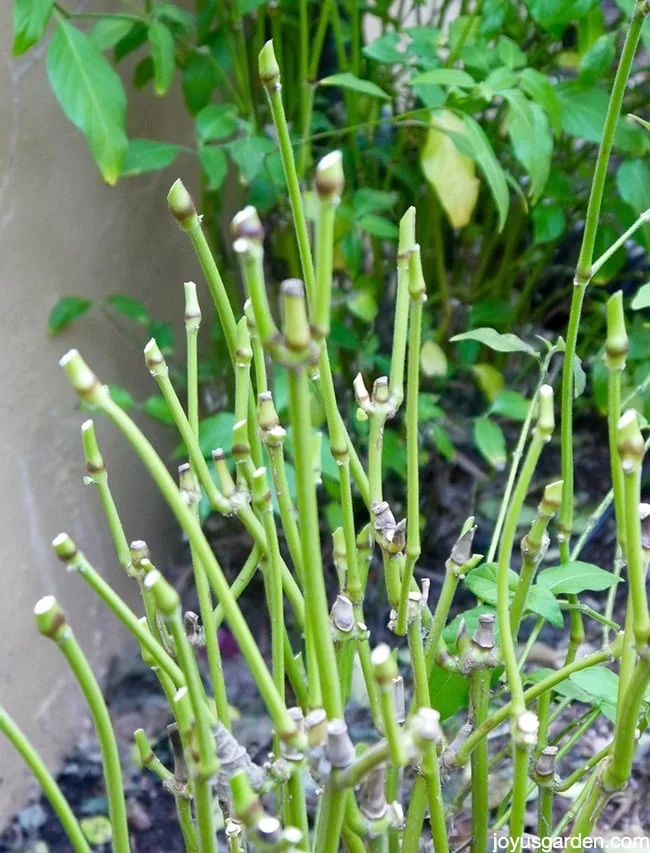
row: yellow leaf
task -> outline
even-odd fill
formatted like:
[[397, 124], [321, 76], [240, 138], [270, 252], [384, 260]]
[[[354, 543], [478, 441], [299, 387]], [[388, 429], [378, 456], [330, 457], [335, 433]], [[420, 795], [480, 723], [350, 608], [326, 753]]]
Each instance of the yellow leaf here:
[[488, 401], [492, 402], [495, 398], [504, 388], [504, 379], [501, 373], [491, 365], [487, 364], [476, 364], [471, 368], [477, 380], [479, 386], [485, 395]]
[[435, 113], [433, 120], [436, 126], [430, 128], [421, 156], [421, 164], [425, 177], [436, 193], [453, 227], [460, 228], [466, 225], [470, 220], [477, 201], [480, 182], [475, 173], [475, 165], [473, 160], [460, 153], [453, 140], [443, 129], [463, 135], [466, 130], [463, 121], [453, 113], [445, 109]]

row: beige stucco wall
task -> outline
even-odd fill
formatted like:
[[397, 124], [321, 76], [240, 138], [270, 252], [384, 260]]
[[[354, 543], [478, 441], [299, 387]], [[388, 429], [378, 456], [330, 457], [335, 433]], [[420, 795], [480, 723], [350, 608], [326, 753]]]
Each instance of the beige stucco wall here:
[[[49, 542], [60, 530], [67, 530], [123, 595], [136, 604], [134, 591], [117, 567], [93, 490], [82, 486], [83, 465], [78, 429], [85, 415], [75, 410], [75, 400], [56, 361], [69, 346], [77, 346], [103, 379], [129, 388], [139, 400], [156, 390], [138, 352], [97, 316], [51, 340], [46, 335], [46, 322], [51, 307], [64, 293], [95, 297], [122, 290], [140, 299], [163, 320], [182, 316], [182, 280], [198, 273], [183, 236], [166, 214], [165, 192], [175, 174], [140, 178], [111, 189], [102, 184], [81, 137], [63, 117], [48, 87], [43, 50], [38, 49], [16, 63], [10, 56], [12, 2], [0, 4], [0, 472], [0, 700], [39, 747], [53, 770], [61, 753], [73, 743], [85, 719], [78, 691], [67, 675], [57, 650], [34, 631], [32, 606], [43, 593], [56, 593], [90, 658], [98, 664], [125, 647], [126, 636], [111, 614], [103, 609], [78, 578], [68, 576], [51, 554]], [[171, 563], [168, 547], [173, 541], [173, 523], [135, 457], [105, 421], [98, 424], [98, 432], [117, 500], [127, 523], [128, 538], [147, 538], [162, 569]], [[148, 93], [130, 115], [132, 136], [178, 139], [178, 97], [164, 100], [151, 109], [152, 98]], [[0, 735], [0, 829], [33, 789], [28, 773]], [[155, 437], [170, 447], [161, 430]], [[187, 175], [189, 164], [178, 167]]]

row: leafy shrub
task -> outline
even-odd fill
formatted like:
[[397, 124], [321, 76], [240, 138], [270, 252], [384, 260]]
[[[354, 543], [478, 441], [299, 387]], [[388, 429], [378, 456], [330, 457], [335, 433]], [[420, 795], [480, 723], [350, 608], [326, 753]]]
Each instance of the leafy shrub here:
[[[360, 373], [352, 383], [361, 421], [368, 424], [367, 459], [360, 454], [337, 405], [327, 339], [330, 332], [336, 210], [343, 192], [342, 155], [327, 154], [315, 168], [316, 238], [312, 247], [280, 91], [280, 70], [270, 41], [260, 51], [260, 76], [275, 123], [304, 280], [286, 279], [277, 294], [265, 282], [263, 226], [257, 211], [248, 205], [233, 220], [234, 246], [249, 299], [238, 322], [208, 246], [194, 202], [180, 181], [172, 185], [168, 207], [197, 252], [217, 311], [235, 379], [232, 474], [222, 448], [213, 448], [214, 478], [204, 456], [199, 434], [197, 333], [201, 318], [195, 284], [186, 284], [187, 411], [179, 400], [161, 347], [152, 336], [144, 356], [190, 458], [179, 470], [180, 489], [148, 441], [74, 349], [60, 361], [80, 399], [108, 417], [130, 442], [166, 499], [190, 543], [201, 614], [183, 619], [178, 595], [152, 564], [145, 543], [127, 543], [91, 421], [81, 427], [88, 474], [97, 487], [122, 566], [140, 585], [146, 617], [139, 620], [102, 579], [66, 534], [56, 536], [53, 549], [69, 568], [78, 572], [137, 637], [174, 713], [175, 771], [159, 763], [141, 730], [134, 735], [142, 758], [175, 798], [187, 850], [216, 850], [212, 800], [224, 803], [230, 848], [338, 850], [342, 838], [347, 850], [419, 850], [427, 808], [435, 853], [449, 851], [445, 776], [471, 762], [472, 780], [451, 805], [452, 815], [471, 794], [471, 846], [475, 853], [486, 851], [489, 831], [507, 824], [514, 841], [525, 832], [528, 791], [538, 792], [538, 834], [548, 840], [571, 825], [572, 847], [580, 848], [610, 799], [629, 779], [638, 736], [649, 723], [650, 623], [645, 577], [649, 556], [648, 505], [640, 503], [644, 443], [639, 412], [620, 402], [629, 344], [620, 290], [608, 300], [605, 352], [612, 490], [590, 523], [613, 501], [617, 525], [615, 572], [579, 561], [584, 536], [572, 545], [574, 388], [581, 376], [575, 356], [584, 297], [597, 267], [596, 238], [609, 161], [626, 82], [649, 8], [644, 1], [635, 7], [620, 58], [594, 174], [575, 276], [566, 338], [540, 344], [538, 351], [519, 339], [490, 329], [472, 330], [469, 338], [498, 350], [520, 352], [538, 362], [539, 380], [524, 417], [488, 555], [473, 553], [474, 518], [467, 519], [447, 560], [443, 588], [430, 609], [427, 582], [415, 579], [420, 547], [419, 429], [421, 340], [426, 286], [412, 207], [400, 219], [392, 345], [387, 375], [376, 377], [370, 390]], [[129, 850], [119, 759], [102, 695], [57, 601], [48, 595], [35, 606], [39, 631], [59, 644], [86, 695], [102, 747], [115, 852]], [[228, 622], [274, 724], [273, 760], [259, 768], [233, 739], [216, 629], [222, 618]], [[393, 633], [407, 639], [412, 708], [406, 713], [403, 678], [394, 652], [383, 642], [371, 649], [364, 611], [370, 556], [380, 553]], [[611, 742], [564, 780], [557, 764], [584, 730], [575, 718], [554, 744], [549, 727], [563, 707], [573, 701], [591, 705], [590, 721], [601, 712], [615, 723]], [[201, 487], [213, 509], [242, 523], [252, 538], [251, 555], [230, 587], [197, 519]], [[547, 483], [527, 534], [520, 540], [519, 572], [513, 571], [517, 528], [541, 455], [555, 428], [550, 362], [560, 352], [561, 478]], [[332, 530], [334, 572], [325, 572], [317, 491], [321, 476], [321, 437], [312, 428], [312, 400], [320, 400], [336, 465], [340, 526]], [[555, 672], [531, 671], [516, 645], [523, 619], [535, 618], [537, 627], [563, 624], [566, 613], [571, 628], [566, 660]], [[384, 494], [386, 424], [405, 403], [407, 514], [399, 521]], [[78, 851], [89, 846], [52, 777], [8, 715], [0, 710], [0, 726], [35, 772]], [[236, 599], [259, 566], [264, 579], [272, 642], [270, 669], [256, 644]], [[356, 658], [359, 663], [379, 741], [354, 747], [344, 721]], [[582, 592], [615, 589], [625, 564], [629, 590], [623, 629], [579, 600]], [[512, 761], [512, 786], [496, 816], [491, 816], [488, 794], [493, 766]], [[289, 434], [278, 418], [266, 359], [286, 370]], [[594, 619], [617, 632], [612, 642], [606, 631], [601, 649], [580, 657], [585, 619]], [[555, 824], [554, 796], [585, 777], [586, 784], [574, 808]], [[444, 745], [440, 721], [469, 704], [468, 720], [449, 745]], [[461, 583], [480, 605], [449, 623], [450, 606]], [[490, 761], [487, 735], [509, 720], [510, 743]], [[315, 817], [308, 813], [304, 787], [307, 769], [322, 789]], [[203, 686], [193, 646], [206, 645], [213, 698]], [[560, 564], [542, 570], [555, 514]], [[284, 450], [290, 438], [295, 466], [295, 507], [288, 490]], [[332, 607], [328, 604], [326, 578], [333, 575], [339, 590]], [[403, 786], [403, 767], [417, 770], [411, 790]], [[354, 489], [364, 503], [363, 519], [354, 512]], [[287, 709], [288, 687], [296, 704]]]

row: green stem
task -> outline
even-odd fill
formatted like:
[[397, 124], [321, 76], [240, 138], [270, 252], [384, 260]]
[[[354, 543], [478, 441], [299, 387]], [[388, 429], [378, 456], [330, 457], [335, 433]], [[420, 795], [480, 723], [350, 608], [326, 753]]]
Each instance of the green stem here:
[[641, 532], [638, 508], [640, 500], [642, 467], [640, 463], [634, 465], [633, 469], [624, 473], [625, 534], [631, 609], [633, 618], [633, 631], [638, 645], [642, 647], [646, 644], [650, 635], [650, 618], [647, 599], [645, 579], [645, 568], [641, 540]]
[[[226, 288], [201, 225], [200, 219], [194, 210], [193, 214], [182, 227], [188, 234], [202, 269], [223, 330], [232, 365], [236, 366], [236, 321]], [[255, 425], [255, 408], [252, 393], [248, 402], [249, 439], [254, 463], [257, 468], [262, 464], [261, 448]]]
[[525, 824], [525, 814], [528, 789], [529, 749], [516, 743], [514, 749], [514, 758], [512, 800], [509, 824], [509, 834], [512, 839], [519, 840], [523, 836]]
[[[620, 790], [628, 783], [632, 770], [632, 764], [636, 749], [636, 733], [639, 715], [650, 679], [650, 658], [641, 656], [639, 660], [626, 690], [625, 712], [616, 726], [611, 755], [594, 785], [592, 791], [577, 815], [570, 838], [588, 837], [591, 833], [598, 816], [614, 793]], [[644, 654], [649, 654], [646, 647]]]
[[109, 484], [107, 471], [97, 443], [93, 421], [88, 419], [82, 426], [82, 439], [88, 475], [92, 480], [96, 487], [104, 513], [120, 564], [124, 570], [128, 572], [131, 562], [130, 548]]
[[[518, 717], [525, 709], [522, 683], [517, 662], [515, 641], [511, 629], [510, 618], [509, 575], [511, 555], [518, 521], [541, 452], [553, 429], [552, 416], [552, 389], [548, 386], [543, 386], [540, 390], [540, 418], [534, 433], [513, 493], [503, 530], [497, 559], [497, 614], [500, 636], [500, 644], [513, 704], [513, 716]], [[550, 423], [546, 421], [546, 414], [550, 414]]]
[[[574, 673], [606, 662], [611, 659], [613, 652], [611, 647], [592, 654], [572, 663], [553, 673], [524, 692], [523, 698], [525, 705], [530, 703], [568, 678]], [[476, 728], [470, 735], [458, 751], [455, 762], [457, 766], [462, 766], [467, 763], [472, 752], [476, 747], [494, 728], [502, 723], [511, 715], [513, 708], [512, 699], [486, 719], [484, 723]]]
[[66, 834], [75, 853], [91, 853], [90, 847], [66, 799], [38, 753], [4, 708], [0, 707], [0, 730], [7, 738], [28, 766], [35, 777], [57, 816]]
[[181, 669], [148, 629], [140, 621], [136, 615], [94, 568], [66, 534], [61, 534], [52, 542], [56, 555], [65, 562], [69, 571], [77, 572], [118, 618], [127, 629], [147, 651], [155, 662], [172, 681], [176, 688], [185, 685], [185, 677]]
[[313, 300], [316, 286], [313, 260], [309, 243], [308, 233], [296, 165], [293, 155], [292, 146], [281, 94], [281, 87], [279, 77], [273, 84], [265, 85], [272, 114], [278, 137], [278, 141], [288, 192], [303, 274], [309, 301]]
[[[217, 716], [226, 729], [231, 730], [230, 712], [225, 684], [221, 654], [215, 622], [212, 598], [208, 578], [197, 554], [193, 549], [191, 555], [200, 613]], [[186, 294], [186, 309], [185, 314], [187, 361], [187, 407], [188, 423], [191, 433], [198, 443], [199, 433], [198, 351], [198, 335], [200, 324], [200, 311], [196, 297], [196, 288], [188, 282], [185, 286]], [[196, 521], [200, 523], [199, 514], [199, 505], [200, 493], [193, 488], [194, 497], [192, 508]], [[193, 482], [195, 476], [193, 471], [189, 473]]]
[[437, 602], [425, 649], [427, 672], [431, 673], [440, 645], [442, 635], [459, 581], [459, 577], [453, 569], [448, 567], [446, 570], [444, 582]]
[[431, 743], [424, 751], [422, 765], [422, 770], [425, 780], [429, 807], [432, 836], [436, 853], [449, 853], [449, 844], [442, 793], [437, 753], [435, 744]]
[[422, 830], [428, 798], [426, 781], [424, 776], [420, 772], [416, 777], [411, 793], [410, 801], [406, 819], [406, 823], [402, 841], [402, 849], [407, 853], [418, 850], [419, 841], [422, 836]]
[[81, 396], [95, 403], [124, 435], [132, 446], [148, 470], [204, 566], [217, 599], [223, 604], [225, 617], [260, 691], [278, 731], [290, 741], [296, 736], [296, 726], [289, 716], [245, 619], [234, 598], [210, 545], [188, 507], [184, 503], [165, 465], [147, 439], [127, 414], [112, 401], [106, 387], [101, 386], [76, 351], [72, 351], [61, 361], [72, 384]]
[[573, 523], [574, 483], [573, 442], [573, 375], [578, 333], [585, 291], [592, 275], [593, 256], [602, 200], [607, 176], [608, 165], [626, 86], [647, 12], [644, 3], [637, 2], [626, 36], [611, 92], [591, 187], [582, 242], [576, 268], [566, 341], [562, 378], [561, 407], [561, 474], [563, 482], [563, 496], [558, 528], [565, 542], [568, 551]]
[[[112, 844], [114, 853], [130, 853], [130, 843], [126, 811], [126, 803], [123, 786], [118, 746], [108, 710], [98, 683], [88, 662], [71, 629], [64, 619], [63, 624], [48, 636], [56, 641], [76, 679], [87, 702], [95, 727], [101, 751], [109, 814], [112, 831]], [[54, 600], [47, 596], [37, 604], [36, 612], [38, 620], [53, 612]]]
[[515, 484], [520, 463], [523, 456], [524, 450], [531, 428], [540, 390], [545, 381], [551, 359], [556, 351], [554, 347], [546, 356], [540, 367], [540, 376], [525, 420], [522, 426], [515, 450], [513, 452], [508, 478], [500, 506], [499, 512], [486, 558], [486, 562], [493, 562], [499, 544], [511, 497]]
[[278, 536], [265, 469], [258, 469], [254, 476], [254, 504], [262, 518], [267, 541], [269, 545], [269, 557], [267, 561], [264, 574], [267, 592], [267, 602], [271, 623], [272, 667], [273, 675], [278, 693], [284, 701], [285, 695], [284, 642], [285, 627], [281, 559]]
[[550, 837], [552, 833], [553, 819], [553, 812], [554, 790], [549, 786], [540, 786], [538, 797], [538, 824], [537, 833], [539, 837], [544, 839]]
[[397, 635], [403, 635], [407, 628], [409, 594], [413, 578], [415, 565], [421, 554], [420, 533], [420, 493], [419, 489], [420, 471], [418, 429], [419, 373], [422, 319], [424, 294], [422, 276], [416, 273], [415, 267], [419, 267], [419, 246], [412, 254], [414, 269], [410, 276], [411, 302], [407, 377], [406, 428], [407, 462], [407, 535], [405, 568], [402, 577], [396, 631]]
[[288, 371], [290, 417], [294, 435], [294, 449], [297, 501], [301, 539], [305, 590], [306, 628], [314, 638], [319, 672], [310, 674], [310, 678], [320, 678], [325, 708], [329, 718], [342, 718], [343, 711], [333, 643], [330, 629], [320, 543], [317, 500], [312, 468], [310, 394], [305, 366], [299, 366]]
[[[489, 759], [487, 739], [483, 739], [471, 755], [472, 801], [472, 813], [471, 822], [472, 844], [471, 849], [472, 853], [483, 853], [487, 848], [488, 841], [487, 837], [489, 814], [489, 770], [488, 765]], [[472, 672], [469, 679], [470, 687], [470, 695], [474, 726], [480, 726], [487, 717], [489, 705], [491, 670], [487, 669], [479, 669]]]
[[267, 443], [275, 494], [278, 504], [282, 526], [291, 558], [301, 585], [303, 581], [302, 560], [300, 537], [286, 471], [286, 467], [283, 447], [281, 443], [273, 444]]
[[411, 664], [414, 686], [414, 696], [415, 702], [413, 710], [420, 708], [431, 708], [428, 680], [428, 671], [426, 665], [422, 635], [421, 614], [419, 610], [416, 617], [412, 620], [408, 628], [408, 635]]
[[[233, 599], [237, 601], [252, 579], [258, 569], [260, 562], [261, 549], [256, 545], [249, 555], [242, 568], [229, 588]], [[225, 617], [223, 604], [219, 603], [214, 610], [214, 623], [217, 630], [221, 625]]]

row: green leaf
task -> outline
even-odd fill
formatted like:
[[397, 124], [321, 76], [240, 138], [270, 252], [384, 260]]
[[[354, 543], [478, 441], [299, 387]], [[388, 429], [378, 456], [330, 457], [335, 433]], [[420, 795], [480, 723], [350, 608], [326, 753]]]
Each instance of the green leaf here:
[[150, 317], [145, 307], [139, 301], [128, 295], [116, 293], [109, 296], [106, 300], [107, 304], [116, 311], [134, 322], [143, 325], [147, 325], [150, 321]]
[[[559, 84], [556, 89], [562, 112], [562, 126], [564, 131], [573, 137], [594, 143], [600, 143], [610, 96], [606, 90], [595, 86], [585, 87], [577, 81], [566, 81]], [[619, 120], [615, 136], [615, 143], [624, 150], [639, 153], [639, 148], [645, 151], [645, 142], [639, 129], [630, 123]]]
[[399, 229], [397, 225], [386, 218], [378, 216], [374, 214], [366, 214], [358, 220], [359, 227], [367, 233], [380, 239], [397, 240], [399, 236]]
[[549, 588], [535, 584], [530, 588], [526, 601], [526, 609], [535, 613], [547, 620], [549, 623], [557, 627], [563, 627], [564, 621], [562, 611], [556, 598]]
[[112, 48], [130, 33], [134, 26], [133, 21], [116, 16], [108, 16], [98, 21], [89, 33], [89, 37], [99, 50], [104, 51]]
[[418, 417], [420, 421], [428, 421], [444, 417], [444, 412], [438, 403], [439, 397], [429, 392], [422, 391], [418, 395]]
[[152, 320], [149, 325], [148, 334], [155, 339], [163, 354], [168, 355], [173, 353], [175, 340], [173, 329], [170, 324], [165, 322]]
[[466, 130], [463, 140], [466, 144], [466, 150], [462, 151], [473, 158], [480, 168], [489, 186], [496, 204], [499, 215], [499, 231], [503, 228], [507, 216], [509, 204], [509, 196], [507, 184], [504, 172], [497, 159], [491, 144], [485, 133], [477, 122], [467, 114], [463, 113], [462, 116]]
[[407, 461], [405, 443], [397, 431], [393, 429], [386, 429], [384, 433], [384, 462], [386, 469], [391, 471], [403, 480], [405, 477]]
[[60, 19], [47, 53], [47, 68], [51, 86], [66, 116], [85, 136], [91, 151], [105, 180], [110, 184], [115, 184], [119, 177], [123, 160], [127, 149], [127, 140], [124, 128], [126, 107], [126, 98], [121, 80], [98, 48], [86, 35]]
[[221, 148], [209, 146], [201, 146], [198, 152], [202, 169], [207, 179], [206, 188], [210, 191], [214, 191], [220, 189], [226, 177], [228, 168], [225, 154]]
[[398, 48], [401, 37], [399, 33], [391, 32], [379, 37], [374, 41], [364, 47], [362, 52], [367, 57], [386, 64], [404, 63], [405, 58], [404, 54]]
[[338, 466], [332, 453], [328, 434], [323, 431], [321, 443], [321, 471], [322, 475], [338, 482], [340, 476]]
[[233, 160], [239, 167], [242, 178], [248, 182], [252, 181], [261, 169], [266, 155], [275, 151], [275, 145], [268, 137], [260, 136], [254, 136], [237, 140], [227, 145]]
[[534, 243], [537, 245], [553, 242], [559, 238], [567, 225], [563, 208], [558, 204], [542, 204], [537, 205], [532, 212]]
[[108, 385], [109, 393], [111, 398], [118, 406], [124, 410], [128, 410], [133, 409], [135, 405], [135, 401], [131, 394], [125, 389], [119, 386], [113, 385]]
[[614, 721], [616, 717], [616, 708], [618, 693], [618, 677], [615, 673], [603, 666], [595, 666], [573, 673], [570, 677], [570, 681], [589, 696], [594, 704], [610, 720]]
[[507, 460], [507, 456], [505, 438], [501, 427], [487, 416], [474, 419], [473, 437], [475, 445], [485, 459], [497, 470], [502, 470], [505, 466]]
[[[485, 604], [481, 604], [460, 613], [445, 627], [442, 635], [450, 653], [455, 654], [458, 652], [457, 643], [458, 630], [462, 620], [465, 624], [465, 628], [468, 634], [472, 636], [478, 628], [480, 616], [486, 614], [497, 615], [494, 607]], [[499, 631], [498, 622], [495, 622], [495, 638], [498, 644]], [[496, 583], [496, 574], [493, 581]], [[493, 566], [497, 564], [489, 564]]]
[[640, 310], [650, 307], [650, 283], [646, 283], [639, 288], [631, 303], [631, 308], [634, 310]]
[[151, 56], [146, 56], [136, 66], [133, 76], [133, 86], [137, 89], [143, 89], [147, 84], [153, 80], [154, 74], [154, 66]]
[[454, 336], [450, 340], [454, 342], [469, 340], [477, 341], [487, 346], [491, 349], [500, 352], [522, 352], [535, 357], [539, 357], [537, 351], [531, 346], [512, 333], [499, 333], [495, 329], [487, 327], [475, 329]]
[[54, 0], [14, 0], [13, 21], [13, 32], [14, 36], [13, 47], [13, 56], [20, 56], [42, 39], [48, 24], [54, 5]]
[[157, 95], [161, 96], [167, 93], [172, 83], [175, 66], [175, 57], [174, 38], [168, 27], [159, 20], [154, 19], [149, 26], [148, 35], [154, 67], [154, 88]]
[[116, 64], [146, 43], [148, 38], [148, 27], [143, 23], [137, 22], [132, 24], [130, 29], [116, 44], [114, 50], [114, 60]]
[[[629, 19], [633, 16], [636, 6], [635, 0], [616, 0], [617, 5], [625, 14]], [[646, 18], [641, 31], [641, 37], [646, 50], [650, 49], [650, 21]]]
[[193, 54], [188, 61], [183, 71], [182, 86], [184, 96], [188, 109], [193, 116], [209, 104], [212, 98], [212, 94], [219, 81], [218, 73], [214, 66], [214, 58], [203, 54]]
[[378, 307], [375, 298], [368, 291], [363, 291], [358, 293], [350, 298], [346, 299], [346, 303], [350, 311], [356, 316], [366, 323], [372, 323], [376, 317], [378, 312]]
[[451, 463], [455, 458], [455, 448], [447, 430], [443, 428], [440, 424], [434, 423], [431, 426], [431, 432], [432, 438], [437, 449], [441, 456]]
[[50, 313], [48, 321], [48, 331], [50, 335], [55, 335], [62, 331], [72, 322], [82, 316], [89, 310], [92, 305], [92, 300], [84, 299], [77, 297], [70, 296], [63, 298], [57, 302]]
[[586, 385], [586, 374], [582, 366], [582, 362], [579, 356], [575, 353], [573, 362], [574, 386], [574, 399], [580, 397], [584, 392]]
[[232, 105], [228, 104], [217, 105], [211, 104], [200, 111], [196, 117], [196, 127], [199, 138], [202, 142], [206, 142], [229, 137], [235, 131], [237, 124], [237, 119], [236, 114]]
[[583, 17], [597, 4], [599, 0], [525, 0], [526, 5], [535, 21], [547, 29], [561, 28], [570, 23]]
[[506, 36], [500, 36], [497, 46], [497, 53], [500, 60], [510, 69], [514, 69], [521, 68], [527, 64], [526, 54], [522, 50], [516, 42]]
[[166, 425], [170, 426], [174, 425], [174, 419], [167, 403], [163, 397], [159, 395], [152, 395], [144, 402], [143, 407], [146, 414], [158, 421]]
[[189, 32], [193, 26], [196, 16], [173, 3], [156, 3], [152, 10], [153, 14], [157, 17], [166, 20], [184, 33]]
[[494, 95], [517, 85], [519, 78], [518, 74], [508, 68], [502, 66], [497, 68], [492, 71], [481, 85], [481, 89], [487, 91], [490, 101]]
[[520, 73], [519, 85], [526, 94], [543, 108], [547, 114], [554, 132], [559, 135], [561, 128], [561, 110], [559, 100], [553, 84], [547, 76], [532, 68], [526, 68]]
[[370, 81], [359, 78], [350, 72], [341, 72], [327, 77], [319, 81], [319, 85], [324, 86], [333, 86], [353, 91], [373, 97], [385, 100], [390, 100], [390, 96], [385, 92], [376, 84]]
[[412, 85], [425, 84], [434, 84], [444, 86], [463, 88], [472, 88], [477, 84], [471, 75], [463, 70], [451, 68], [436, 68], [417, 75], [410, 81]]
[[434, 664], [429, 679], [429, 693], [432, 707], [440, 713], [440, 720], [446, 720], [468, 705], [469, 693], [468, 681], [466, 677], [456, 673], [449, 673]]
[[[626, 160], [619, 166], [616, 176], [616, 182], [619, 195], [633, 210], [637, 215], [650, 208], [650, 169], [644, 160]], [[643, 236], [643, 241], [646, 248], [650, 248], [650, 223], [646, 223], [640, 230]]]
[[447, 357], [441, 347], [434, 340], [427, 340], [422, 346], [420, 352], [420, 368], [423, 375], [429, 378], [437, 376], [445, 376], [448, 369]]
[[239, 13], [242, 15], [248, 14], [254, 11], [266, 2], [266, 0], [237, 0], [237, 5]]
[[[469, 572], [465, 579], [465, 584], [472, 593], [479, 599], [491, 605], [496, 605], [497, 597], [497, 578], [498, 572], [496, 563], [486, 563]], [[514, 595], [518, 581], [518, 576], [512, 569], [508, 569], [508, 586], [510, 595]]]
[[[232, 447], [232, 430], [234, 423], [234, 412], [220, 412], [199, 420], [199, 445], [204, 458], [210, 458], [213, 450], [220, 448], [229, 453]], [[187, 454], [184, 444], [180, 444], [173, 452], [173, 458], [179, 458]]]
[[579, 68], [579, 76], [582, 81], [588, 83], [595, 83], [609, 68], [614, 60], [616, 47], [616, 34], [612, 32], [602, 35], [595, 41], [581, 58]]
[[530, 178], [530, 187], [529, 194], [532, 204], [536, 203], [544, 190], [550, 171], [553, 143], [546, 115], [539, 105], [529, 101], [518, 89], [510, 89], [501, 93], [510, 106], [507, 117], [508, 131], [516, 157], [526, 170]]
[[375, 213], [381, 211], [389, 210], [394, 207], [399, 198], [398, 193], [365, 188], [361, 188], [355, 192], [353, 199], [354, 217], [358, 218], [370, 213]]
[[489, 364], [474, 364], [471, 368], [472, 373], [476, 376], [478, 384], [490, 403], [503, 389], [505, 382], [503, 375], [497, 368]]
[[490, 414], [503, 416], [512, 420], [523, 422], [527, 417], [530, 407], [530, 401], [525, 398], [521, 393], [507, 390], [503, 390], [498, 393], [491, 404], [490, 410]]
[[[563, 697], [569, 699], [587, 704], [591, 704], [591, 699], [590, 695], [580, 688], [569, 679], [560, 682], [553, 688], [554, 692]], [[554, 674], [557, 671], [549, 668], [542, 667], [531, 671], [526, 671], [523, 676], [525, 684], [536, 684], [542, 681], [549, 676]]]
[[145, 139], [133, 139], [128, 141], [128, 146], [122, 166], [121, 177], [130, 177], [150, 172], [163, 170], [172, 164], [176, 159], [181, 150], [180, 146], [170, 143], [161, 142]]
[[620, 581], [613, 573], [606, 571], [595, 565], [580, 561], [571, 561], [564, 564], [547, 569], [539, 573], [537, 583], [548, 588], [556, 595], [566, 594], [571, 595], [576, 595], [584, 591], [600, 591], [607, 590]]

